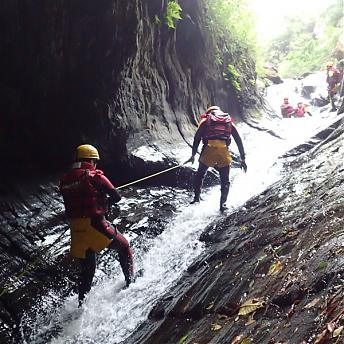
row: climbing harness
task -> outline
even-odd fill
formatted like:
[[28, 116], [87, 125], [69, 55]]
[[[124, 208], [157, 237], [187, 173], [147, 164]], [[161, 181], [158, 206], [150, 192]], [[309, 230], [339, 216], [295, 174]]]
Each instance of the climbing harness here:
[[[44, 250], [42, 250], [36, 258], [30, 263], [26, 265], [25, 269], [21, 271], [18, 275], [14, 274], [7, 279], [12, 283], [5, 283], [4, 286], [0, 292], [0, 297], [7, 293], [14, 285], [19, 279], [29, 273], [38, 263], [43, 261], [43, 255], [47, 253], [64, 235], [68, 231], [69, 227], [67, 227], [65, 231], [49, 246]], [[164, 170], [142, 178], [117, 187], [115, 189], [122, 189], [140, 182], [146, 180], [173, 170], [181, 167], [191, 161], [189, 158], [188, 160], [176, 166], [171, 167]]]

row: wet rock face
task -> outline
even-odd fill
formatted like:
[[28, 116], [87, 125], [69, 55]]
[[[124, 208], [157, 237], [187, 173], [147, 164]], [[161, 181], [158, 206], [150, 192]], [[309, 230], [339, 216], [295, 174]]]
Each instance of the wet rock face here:
[[[218, 103], [228, 111], [233, 111], [236, 115], [243, 110], [234, 92], [223, 85], [221, 72], [215, 64], [210, 39], [207, 35], [204, 11], [201, 2], [194, 0], [181, 0], [183, 19], [176, 24], [176, 30], [169, 29], [165, 23], [164, 14], [167, 0], [138, 1], [104, 0], [97, 3], [91, 0], [78, 0], [71, 2], [19, 1], [5, 0], [1, 6], [1, 50], [7, 53], [0, 56], [1, 75], [0, 80], [1, 104], [0, 154], [4, 157], [11, 175], [48, 174], [73, 160], [75, 146], [86, 141], [101, 147], [104, 163], [120, 176], [120, 167], [131, 168], [127, 151], [153, 140], [162, 140], [173, 144], [194, 132], [195, 115], [201, 112], [208, 103]], [[253, 91], [249, 84], [246, 89]], [[250, 73], [254, 74], [254, 64]], [[242, 98], [252, 99], [251, 95]]]
[[[338, 339], [332, 338], [336, 329], [340, 329], [343, 319], [343, 295], [344, 267], [343, 255], [344, 173], [343, 158], [344, 119], [339, 119], [332, 127], [332, 132], [323, 136], [322, 142], [306, 152], [300, 147], [300, 156], [286, 165], [285, 177], [259, 196], [248, 201], [243, 208], [208, 227], [202, 235], [202, 240], [208, 244], [208, 251], [191, 266], [175, 288], [152, 309], [148, 320], [126, 343], [175, 343], [183, 339], [191, 343], [223, 343], [246, 338], [254, 343], [301, 342], [331, 343]], [[242, 307], [245, 301], [249, 301], [252, 309]]]
[[309, 99], [311, 98], [311, 94], [317, 89], [315, 88], [317, 87], [313, 86], [306, 85], [301, 88], [301, 95], [305, 98]]
[[271, 66], [264, 66], [264, 70], [266, 79], [270, 80], [273, 84], [278, 84], [283, 83], [283, 81], [279, 75], [278, 76], [278, 71], [275, 67]]

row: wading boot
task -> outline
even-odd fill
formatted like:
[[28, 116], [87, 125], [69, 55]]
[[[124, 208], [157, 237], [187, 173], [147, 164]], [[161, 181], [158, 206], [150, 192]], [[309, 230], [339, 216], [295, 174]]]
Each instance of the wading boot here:
[[221, 185], [221, 189], [220, 206], [220, 211], [223, 212], [227, 210], [228, 209], [226, 205], [227, 198], [228, 196], [230, 183], [229, 182], [224, 185]]
[[221, 203], [220, 206], [220, 212], [226, 212], [224, 211], [228, 210], [228, 208], [225, 203]]
[[194, 204], [200, 202], [200, 198], [199, 194], [197, 195], [195, 194], [194, 198], [190, 203], [190, 204]]
[[203, 175], [199, 174], [196, 174], [194, 182], [194, 198], [192, 202], [189, 203], [192, 204], [200, 202], [200, 197], [203, 180]]

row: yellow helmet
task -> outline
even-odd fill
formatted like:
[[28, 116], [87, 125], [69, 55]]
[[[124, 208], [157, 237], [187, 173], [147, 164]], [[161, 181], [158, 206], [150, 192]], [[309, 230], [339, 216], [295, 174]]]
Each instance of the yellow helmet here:
[[216, 106], [211, 106], [206, 110], [206, 114], [207, 114], [212, 111], [221, 110], [220, 107]]
[[95, 159], [99, 160], [100, 159], [99, 157], [98, 150], [93, 146], [88, 144], [84, 144], [77, 147], [76, 153], [77, 159]]

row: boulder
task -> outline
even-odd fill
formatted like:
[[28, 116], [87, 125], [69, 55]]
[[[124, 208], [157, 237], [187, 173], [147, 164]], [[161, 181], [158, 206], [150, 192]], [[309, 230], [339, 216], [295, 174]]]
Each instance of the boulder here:
[[263, 69], [264, 67], [265, 78], [266, 78], [272, 82], [274, 84], [279, 84], [284, 82], [278, 74], [278, 69], [272, 66], [264, 66]]

